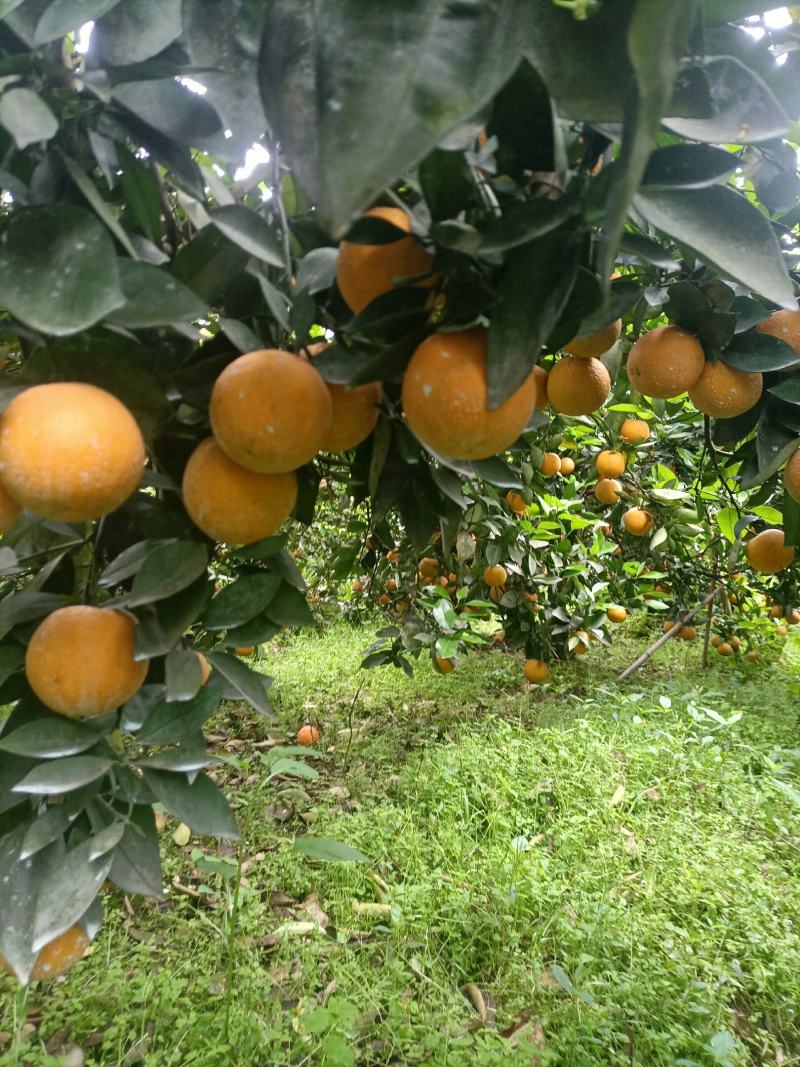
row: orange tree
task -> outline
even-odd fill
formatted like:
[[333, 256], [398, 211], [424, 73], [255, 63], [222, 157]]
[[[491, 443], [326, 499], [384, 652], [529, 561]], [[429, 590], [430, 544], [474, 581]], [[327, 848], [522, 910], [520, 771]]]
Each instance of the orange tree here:
[[[750, 0], [417, 0], [367, 9], [355, 0], [160, 0], [0, 0], [0, 325], [4, 355], [0, 436], [0, 675], [5, 716], [0, 733], [0, 956], [23, 983], [69, 967], [101, 923], [98, 893], [105, 880], [129, 892], [162, 893], [154, 803], [201, 833], [236, 837], [236, 819], [211, 776], [201, 728], [223, 699], [236, 696], [269, 716], [268, 680], [234, 653], [267, 641], [282, 627], [312, 623], [303, 579], [286, 544], [286, 520], [312, 524], [321, 478], [359, 504], [365, 525], [359, 553], [390, 553], [402, 527], [433, 618], [436, 666], [446, 671], [461, 643], [483, 639], [472, 618], [499, 606], [510, 634], [538, 662], [554, 647], [582, 648], [613, 599], [622, 599], [682, 517], [669, 510], [695, 501], [683, 517], [702, 552], [721, 535], [740, 553], [742, 534], [755, 519], [769, 526], [746, 544], [750, 567], [785, 577], [798, 533], [798, 461], [790, 460], [785, 498], [776, 479], [800, 437], [795, 279], [797, 180], [793, 141], [800, 105], [794, 31], [748, 34], [726, 20], [756, 18], [771, 4]], [[589, 488], [585, 460], [629, 443], [653, 459], [623, 473], [606, 456], [604, 489]], [[584, 448], [583, 469], [552, 488], [553, 453], [565, 436]], [[645, 443], [638, 415], [672, 427], [663, 443]], [[661, 326], [680, 327], [630, 354], [628, 342]], [[534, 662], [525, 677], [541, 682], [546, 667]], [[255, 168], [238, 166], [256, 142]]]

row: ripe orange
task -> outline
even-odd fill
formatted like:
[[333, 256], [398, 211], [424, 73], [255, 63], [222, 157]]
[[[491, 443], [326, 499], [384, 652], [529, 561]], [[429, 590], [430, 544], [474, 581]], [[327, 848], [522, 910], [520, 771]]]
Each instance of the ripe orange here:
[[391, 601], [390, 596], [384, 593], [380, 595], [379, 599], [379, 603], [384, 606], [388, 605]]
[[676, 326], [662, 326], [648, 332], [635, 342], [630, 351], [627, 364], [628, 377], [633, 387], [639, 392], [647, 396], [659, 398], [673, 398], [685, 393], [697, 382], [705, 367], [705, 355], [702, 347], [692, 334]]
[[623, 623], [627, 618], [627, 611], [624, 606], [612, 605], [607, 609], [606, 614], [610, 621], [616, 623]]
[[561, 468], [561, 459], [557, 453], [551, 452], [546, 452], [543, 456], [542, 462], [540, 466], [540, 473], [547, 477], [557, 474]]
[[800, 355], [800, 311], [783, 309], [773, 313], [756, 327], [758, 331], [778, 338], [788, 343], [799, 357]]
[[68, 522], [84, 522], [99, 518], [120, 506], [138, 488], [145, 461], [145, 447], [139, 427], [128, 409], [113, 395], [92, 385], [75, 382], [60, 382], [34, 386], [16, 396], [5, 411], [0, 428], [0, 473], [4, 488], [14, 503], [44, 518]]
[[621, 425], [619, 432], [622, 439], [627, 443], [631, 445], [642, 443], [650, 438], [650, 428], [647, 422], [643, 420], [630, 418], [626, 418]]
[[444, 675], [451, 673], [455, 668], [455, 664], [453, 660], [448, 658], [436, 657], [435, 660], [435, 669], [440, 673]]
[[501, 565], [497, 564], [495, 565], [486, 567], [483, 574], [483, 578], [486, 585], [490, 587], [498, 587], [505, 584], [508, 577], [506, 569]]
[[540, 684], [548, 680], [549, 674], [549, 670], [548, 666], [542, 659], [526, 659], [523, 668], [523, 672], [527, 681], [533, 684]]
[[753, 407], [758, 401], [762, 393], [763, 381], [762, 374], [758, 372], [746, 372], [730, 367], [723, 363], [707, 361], [701, 375], [697, 381], [688, 391], [689, 399], [700, 412], [715, 418], [730, 418], [743, 413]]
[[758, 661], [759, 657], [757, 652], [754, 650], [752, 650], [747, 652], [746, 656], [746, 660], [752, 663]]
[[623, 521], [626, 531], [633, 536], [645, 536], [652, 530], [654, 523], [653, 516], [645, 510], [638, 508], [632, 508], [625, 513], [623, 517]]
[[229, 364], [218, 377], [212, 391], [209, 413], [213, 433], [223, 451], [232, 459], [249, 470], [264, 474], [276, 474], [292, 471], [308, 462], [321, 450], [331, 431], [333, 412], [331, 397], [325, 382], [309, 362], [289, 352], [265, 348], [242, 355]]
[[304, 724], [298, 731], [296, 737], [296, 741], [298, 745], [308, 746], [316, 744], [319, 742], [321, 735], [319, 730], [316, 726], [309, 724]]
[[800, 611], [797, 609], [792, 609], [788, 616], [787, 615], [788, 620], [791, 625], [797, 625], [800, 621]]
[[594, 493], [596, 498], [600, 503], [607, 504], [614, 504], [618, 502], [623, 488], [622, 483], [615, 479], [607, 478], [601, 478], [596, 484], [594, 488]]
[[775, 618], [784, 618], [784, 606], [777, 604], [771, 606], [769, 613], [770, 617]]
[[[51, 981], [65, 974], [84, 954], [89, 944], [89, 939], [80, 925], [75, 924], [46, 945], [41, 949], [35, 961], [31, 975], [31, 981]], [[0, 954], [0, 968], [8, 973], [13, 973], [6, 959]]]
[[358, 579], [354, 579], [351, 584], [352, 591], [357, 594], [363, 593], [364, 588], [364, 584], [362, 580]]
[[548, 375], [544, 368], [536, 365], [533, 370], [534, 381], [536, 388], [536, 393], [535, 408], [538, 410], [545, 410], [548, 404], [547, 389]]
[[570, 456], [562, 456], [560, 459], [560, 473], [563, 475], [571, 475], [575, 469], [575, 462]]
[[398, 586], [397, 580], [393, 578], [389, 578], [386, 582], [385, 587], [388, 592], [394, 592], [397, 590]]
[[583, 358], [572, 356], [565, 356], [560, 359], [551, 370], [548, 381], [548, 397], [550, 405], [558, 412], [570, 416], [577, 416], [590, 414], [600, 408], [610, 393], [611, 381], [608, 371], [600, 361], [593, 357]]
[[406, 601], [399, 601], [395, 606], [395, 610], [397, 614], [402, 614], [408, 611], [411, 605]]
[[213, 540], [233, 544], [247, 544], [272, 535], [285, 523], [295, 506], [297, 495], [297, 481], [294, 472], [275, 474], [259, 474], [236, 463], [221, 449], [213, 437], [208, 437], [195, 449], [185, 468], [182, 487], [184, 506], [195, 525]]
[[662, 627], [664, 633], [668, 632], [675, 624], [675, 620], [665, 620]]
[[440, 567], [438, 560], [432, 557], [425, 557], [420, 560], [418, 567], [419, 574], [422, 578], [433, 579], [438, 574]]
[[[408, 236], [398, 236], [397, 240], [382, 244], [359, 244], [342, 240], [339, 248], [336, 275], [339, 290], [345, 302], [354, 313], [358, 313], [379, 296], [392, 290], [396, 279], [429, 273], [433, 259], [411, 235], [411, 217], [398, 207], [376, 207], [366, 212], [364, 216], [384, 219]], [[434, 285], [436, 280], [432, 278], [415, 283], [426, 287]]]
[[616, 343], [620, 336], [622, 327], [622, 319], [618, 319], [592, 334], [575, 338], [564, 347], [565, 351], [576, 357], [587, 358], [600, 356], [611, 348]]
[[741, 643], [741, 639], [737, 635], [733, 635], [728, 638], [728, 642], [734, 650], [739, 650]]
[[691, 625], [685, 625], [680, 628], [677, 636], [681, 639], [687, 641], [691, 641], [695, 639], [697, 635], [697, 632], [695, 627]]
[[239, 646], [234, 648], [235, 654], [241, 657], [248, 657], [253, 655], [256, 650], [256, 646]]
[[745, 549], [748, 562], [753, 570], [759, 573], [773, 574], [782, 571], [791, 565], [795, 557], [795, 547], [785, 546], [784, 533], [782, 529], [767, 529], [758, 534], [747, 543]]
[[602, 478], [618, 478], [624, 473], [626, 466], [626, 460], [624, 455], [621, 451], [613, 450], [604, 450], [599, 453], [596, 459], [595, 464], [598, 475]]
[[400, 557], [400, 553], [397, 549], [392, 549], [386, 553], [386, 560], [390, 562], [396, 562]]
[[208, 660], [204, 654], [200, 652], [196, 652], [196, 654], [200, 664], [201, 680], [201, 686], [206, 684], [210, 676], [211, 668]]
[[489, 599], [494, 603], [499, 605], [500, 602], [505, 592], [505, 586], [492, 586], [489, 591]]
[[505, 498], [509, 508], [517, 514], [523, 514], [527, 509], [527, 505], [522, 494], [521, 494], [510, 489], [507, 493]]
[[784, 485], [787, 493], [796, 501], [800, 502], [800, 447], [792, 455], [785, 466], [784, 473]]
[[332, 420], [331, 427], [324, 439], [320, 450], [326, 452], [344, 452], [355, 448], [370, 436], [378, 420], [381, 397], [381, 385], [375, 381], [364, 385], [352, 387], [346, 385], [327, 383], [332, 405]]
[[483, 459], [503, 451], [515, 441], [524, 430], [533, 412], [537, 394], [536, 378], [533, 371], [519, 388], [499, 407], [489, 411], [487, 404], [487, 332], [479, 327], [462, 332], [431, 335], [416, 349], [405, 372], [402, 389], [402, 399], [407, 423], [417, 438], [437, 453], [456, 459]]
[[0, 534], [5, 533], [12, 528], [20, 516], [22, 509], [8, 494], [1, 482], [0, 484]]
[[729, 642], [723, 641], [716, 646], [716, 649], [719, 654], [725, 657], [732, 655], [733, 649]]
[[776, 627], [776, 633], [780, 636], [784, 637], [788, 635], [788, 627], [785, 625], [780, 625]]
[[74, 605], [57, 609], [44, 619], [35, 630], [28, 644], [25, 661], [25, 671], [30, 686], [42, 702], [54, 711], [71, 718], [90, 717], [114, 710], [131, 698], [143, 683], [148, 670], [148, 661], [134, 659], [135, 618], [121, 612], [90, 606]]
[[721, 636], [714, 634], [710, 639], [710, 643], [712, 647], [716, 648], [724, 642]]

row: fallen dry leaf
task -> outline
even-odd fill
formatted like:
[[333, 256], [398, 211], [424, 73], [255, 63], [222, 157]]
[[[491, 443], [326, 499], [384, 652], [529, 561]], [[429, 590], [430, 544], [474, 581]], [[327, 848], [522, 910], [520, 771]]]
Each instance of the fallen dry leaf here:
[[625, 795], [625, 788], [623, 784], [620, 784], [615, 791], [610, 801], [610, 806], [616, 806], [621, 803]]

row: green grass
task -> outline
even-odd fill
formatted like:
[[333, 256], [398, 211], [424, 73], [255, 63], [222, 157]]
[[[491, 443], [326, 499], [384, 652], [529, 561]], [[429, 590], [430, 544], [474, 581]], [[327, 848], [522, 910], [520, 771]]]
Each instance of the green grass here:
[[[709, 672], [698, 672], [699, 646], [673, 643], [621, 688], [614, 674], [641, 650], [648, 636], [634, 620], [612, 651], [595, 647], [585, 660], [556, 669], [554, 684], [539, 691], [522, 686], [519, 659], [500, 651], [474, 655], [445, 678], [422, 664], [411, 681], [391, 668], [364, 674], [357, 667], [373, 629], [336, 625], [276, 642], [262, 664], [275, 678], [276, 725], [255, 720], [245, 709], [230, 709], [211, 726], [232, 761], [222, 769], [238, 805], [246, 867], [235, 944], [229, 1037], [225, 1033], [228, 908], [232, 887], [233, 853], [206, 840], [177, 847], [171, 822], [164, 829], [165, 878], [174, 885], [165, 904], [110, 896], [106, 924], [89, 957], [49, 991], [32, 991], [27, 1008], [34, 1028], [18, 1059], [35, 1067], [56, 1063], [71, 1042], [83, 1049], [89, 1066], [346, 1064], [515, 1065], [727, 1065], [800, 1063], [800, 805], [797, 733], [798, 656], [789, 649], [784, 664], [753, 668], [714, 658]], [[262, 756], [273, 738], [285, 744], [307, 719], [323, 725], [326, 754], [315, 782], [267, 782]], [[307, 832], [347, 842], [370, 857], [369, 865], [311, 863], [292, 849], [293, 835]], [[0, 983], [0, 1030], [13, 1030], [15, 1001], [10, 983]], [[0, 1065], [16, 1062], [8, 1044]]]

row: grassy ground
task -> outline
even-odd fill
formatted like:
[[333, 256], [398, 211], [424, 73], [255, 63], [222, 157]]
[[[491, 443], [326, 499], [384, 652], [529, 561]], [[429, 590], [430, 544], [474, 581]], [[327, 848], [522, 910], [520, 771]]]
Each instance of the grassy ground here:
[[[111, 895], [104, 929], [89, 956], [63, 982], [29, 997], [29, 1038], [18, 1062], [38, 1066], [60, 1063], [129, 1067], [393, 1064], [434, 1065], [691, 1065], [800, 1064], [800, 747], [797, 740], [797, 655], [786, 651], [787, 664], [753, 668], [719, 660], [701, 677], [698, 645], [674, 643], [622, 688], [613, 677], [646, 643], [630, 624], [626, 638], [556, 672], [555, 684], [539, 691], [521, 685], [520, 661], [500, 651], [475, 656], [444, 678], [422, 665], [411, 681], [397, 671], [358, 672], [359, 658], [373, 631], [341, 624], [277, 643], [263, 662], [275, 679], [276, 724], [268, 725], [235, 708], [211, 724], [242, 822], [244, 877], [234, 937], [226, 920], [237, 869], [235, 850], [202, 839], [176, 845], [173, 822], [164, 827], [165, 874], [172, 886], [165, 905]], [[286, 743], [306, 718], [325, 727], [317, 780], [267, 780], [272, 742]], [[292, 849], [293, 836], [307, 832], [354, 845], [371, 863], [313, 863]], [[0, 1030], [12, 1031], [18, 1009], [10, 984], [0, 979]], [[0, 1065], [16, 1063], [6, 1036], [0, 1038]], [[229, 960], [235, 979], [226, 998]]]

